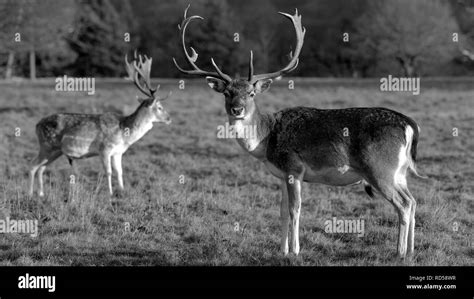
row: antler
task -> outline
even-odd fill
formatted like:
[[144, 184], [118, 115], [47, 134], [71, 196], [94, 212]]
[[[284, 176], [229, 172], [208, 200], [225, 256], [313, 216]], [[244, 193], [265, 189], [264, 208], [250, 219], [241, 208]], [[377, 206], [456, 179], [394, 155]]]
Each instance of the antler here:
[[228, 83], [232, 82], [232, 78], [228, 75], [222, 72], [216, 64], [213, 58], [211, 58], [212, 64], [216, 71], [217, 72], [211, 72], [205, 71], [199, 68], [195, 63], [197, 61], [198, 55], [194, 48], [190, 47], [191, 51], [191, 57], [186, 49], [185, 40], [185, 32], [188, 25], [193, 19], [203, 19], [203, 17], [196, 15], [187, 17], [187, 12], [190, 6], [188, 5], [184, 13], [184, 18], [181, 24], [182, 25], [178, 25], [181, 35], [182, 45], [188, 63], [192, 66], [193, 70], [185, 70], [180, 67], [177, 62], [175, 58], [173, 58], [174, 63], [178, 70], [184, 74], [204, 76], [208, 76], [224, 80]]
[[290, 58], [290, 61], [287, 66], [280, 70], [276, 72], [257, 75], [252, 74], [254, 70], [253, 63], [253, 51], [250, 52], [249, 67], [249, 76], [248, 80], [250, 83], [254, 83], [260, 80], [279, 77], [292, 71], [298, 66], [299, 58], [298, 58], [302, 48], [306, 31], [301, 22], [301, 15], [298, 15], [298, 11], [297, 8], [293, 16], [289, 14], [280, 12], [278, 13], [290, 19], [295, 27], [297, 43], [294, 53], [291, 50], [289, 54]]
[[[158, 84], [156, 88], [151, 88], [150, 78], [150, 74], [152, 62], [152, 58], [148, 58], [145, 54], [143, 58], [140, 54], [137, 58], [137, 53], [135, 50], [134, 55], [134, 59], [129, 63], [126, 54], [125, 59], [126, 69], [128, 76], [126, 79], [133, 82], [141, 92], [150, 97], [154, 99], [154, 95], [159, 88]], [[140, 83], [139, 74], [144, 84], [144, 87]]]

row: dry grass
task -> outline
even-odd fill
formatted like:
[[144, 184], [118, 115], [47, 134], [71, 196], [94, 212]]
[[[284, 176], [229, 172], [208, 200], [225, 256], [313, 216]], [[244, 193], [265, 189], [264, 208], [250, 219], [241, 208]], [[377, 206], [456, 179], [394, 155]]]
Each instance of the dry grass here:
[[[417, 213], [415, 259], [410, 263], [395, 259], [397, 218], [392, 207], [381, 198], [370, 200], [359, 186], [340, 188], [317, 185], [304, 185], [300, 238], [302, 249], [300, 256], [281, 257], [279, 253], [279, 182], [266, 171], [264, 166], [243, 152], [234, 140], [216, 139], [217, 126], [226, 121], [222, 97], [208, 89], [202, 81], [181, 91], [173, 86], [163, 86], [165, 90], [173, 89], [174, 94], [164, 105], [174, 118], [171, 126], [158, 125], [123, 156], [124, 178], [127, 190], [124, 197], [110, 205], [97, 157], [77, 163], [83, 176], [73, 186], [68, 183], [72, 172], [65, 158], [59, 158], [46, 173], [46, 198], [27, 200], [27, 163], [36, 155], [37, 147], [34, 125], [44, 116], [61, 111], [95, 113], [108, 111], [131, 112], [134, 108], [135, 91], [130, 85], [98, 84], [97, 94], [91, 97], [80, 93], [56, 93], [53, 86], [28, 86], [2, 85], [0, 99], [0, 131], [2, 138], [0, 149], [0, 211], [14, 219], [40, 219], [40, 234], [36, 239], [25, 235], [5, 234], [0, 239], [0, 265], [401, 265], [472, 265], [474, 253], [472, 243], [474, 208], [473, 192], [474, 182], [474, 111], [472, 90], [422, 88], [421, 96], [399, 93], [383, 93], [372, 87], [311, 87], [308, 83], [290, 91], [283, 85], [273, 87], [269, 92], [258, 97], [263, 111], [274, 111], [291, 106], [316, 106], [320, 108], [338, 108], [354, 106], [384, 106], [412, 116], [421, 126], [418, 169], [431, 179], [409, 178], [410, 187], [419, 204]], [[350, 219], [361, 218], [366, 222], [365, 237], [346, 234], [328, 234], [324, 232], [324, 221], [333, 217]], [[453, 127], [459, 128], [459, 137], [452, 136]], [[15, 128], [21, 128], [21, 136], [14, 137]], [[186, 180], [183, 185], [179, 181], [182, 174]]]

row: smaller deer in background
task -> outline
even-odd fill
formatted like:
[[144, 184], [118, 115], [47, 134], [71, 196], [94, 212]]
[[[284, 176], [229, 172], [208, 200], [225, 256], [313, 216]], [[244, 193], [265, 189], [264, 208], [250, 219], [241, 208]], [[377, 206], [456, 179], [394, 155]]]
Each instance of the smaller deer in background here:
[[129, 147], [143, 137], [153, 126], [153, 122], [163, 122], [167, 124], [171, 123], [170, 115], [163, 109], [161, 102], [166, 99], [169, 95], [161, 99], [157, 98], [155, 94], [159, 87], [151, 88], [150, 75], [152, 58], [144, 57], [135, 53], [132, 62], [128, 62], [127, 56], [125, 56], [126, 69], [128, 74], [127, 80], [133, 81], [136, 86], [147, 98], [137, 100], [141, 103], [134, 112], [127, 116], [121, 116], [113, 113], [97, 114], [81, 114], [65, 113], [55, 114], [42, 119], [36, 126], [36, 132], [40, 147], [38, 156], [33, 160], [33, 165], [30, 171], [30, 178], [29, 195], [33, 196], [35, 176], [38, 172], [39, 188], [39, 197], [44, 196], [43, 183], [43, 173], [46, 167], [62, 155], [67, 157], [72, 167], [74, 160], [96, 156], [100, 156], [108, 181], [108, 191], [112, 196], [112, 167], [115, 169], [120, 190], [124, 189], [122, 174], [122, 156]]

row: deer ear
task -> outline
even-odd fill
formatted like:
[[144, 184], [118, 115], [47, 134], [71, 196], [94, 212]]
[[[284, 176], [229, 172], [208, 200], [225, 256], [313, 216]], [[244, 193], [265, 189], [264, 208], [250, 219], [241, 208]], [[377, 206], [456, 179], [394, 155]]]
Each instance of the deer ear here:
[[137, 97], [138, 98], [136, 98], [139, 103], [141, 104], [145, 99]]
[[257, 81], [254, 85], [254, 87], [257, 93], [262, 93], [269, 89], [270, 86], [273, 81], [272, 79], [264, 79], [266, 80], [261, 80]]
[[222, 80], [212, 77], [208, 77], [210, 76], [206, 77], [207, 82], [210, 87], [217, 92], [222, 93], [224, 92], [226, 87], [226, 83]]

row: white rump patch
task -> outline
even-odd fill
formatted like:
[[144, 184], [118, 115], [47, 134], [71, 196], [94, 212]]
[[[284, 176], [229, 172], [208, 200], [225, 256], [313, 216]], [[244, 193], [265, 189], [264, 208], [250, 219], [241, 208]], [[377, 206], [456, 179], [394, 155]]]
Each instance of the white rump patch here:
[[395, 184], [405, 186], [407, 185], [406, 175], [406, 171], [408, 167], [409, 163], [409, 155], [408, 150], [411, 146], [412, 141], [414, 132], [411, 126], [407, 126], [405, 130], [405, 134], [406, 144], [401, 146], [400, 151], [398, 157], [398, 165], [394, 175], [394, 180]]

